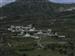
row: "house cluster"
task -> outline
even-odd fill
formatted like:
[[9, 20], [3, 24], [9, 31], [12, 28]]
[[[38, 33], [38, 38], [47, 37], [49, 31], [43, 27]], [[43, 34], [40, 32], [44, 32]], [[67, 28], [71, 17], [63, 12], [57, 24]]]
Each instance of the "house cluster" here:
[[65, 36], [63, 35], [58, 35], [58, 33], [57, 32], [53, 32], [52, 29], [43, 30], [39, 30], [32, 26], [32, 24], [25, 26], [16, 26], [12, 25], [7, 29], [10, 31], [14, 33], [15, 32], [20, 32], [16, 34], [19, 36], [27, 37], [40, 38], [40, 36], [44, 37], [49, 36], [49, 37], [54, 36], [56, 36], [60, 38], [65, 38]]
[[63, 11], [71, 11], [75, 10], [75, 7], [70, 7], [72, 8], [69, 8]]
[[75, 10], [75, 7], [66, 8], [62, 7], [60, 7], [59, 10], [60, 12], [71, 11]]

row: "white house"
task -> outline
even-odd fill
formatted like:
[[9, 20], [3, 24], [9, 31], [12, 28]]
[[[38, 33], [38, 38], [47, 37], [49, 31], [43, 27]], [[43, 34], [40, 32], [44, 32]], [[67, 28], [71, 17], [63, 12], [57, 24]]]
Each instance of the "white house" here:
[[28, 33], [27, 33], [22, 37], [30, 37], [32, 36]]
[[61, 38], [65, 38], [65, 36], [63, 35], [57, 37]]

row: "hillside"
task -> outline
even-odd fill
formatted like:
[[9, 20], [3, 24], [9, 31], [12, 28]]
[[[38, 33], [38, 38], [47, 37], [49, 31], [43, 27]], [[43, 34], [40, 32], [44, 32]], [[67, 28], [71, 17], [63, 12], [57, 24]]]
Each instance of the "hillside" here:
[[[37, 4], [36, 2], [32, 3], [30, 2], [29, 4], [26, 2], [20, 0], [20, 1], [24, 3], [25, 4], [14, 2], [16, 3], [12, 3], [5, 6], [1, 8], [0, 9], [0, 53], [1, 51], [0, 55], [3, 56], [75, 56], [74, 54], [75, 50], [75, 10], [67, 11], [62, 11], [68, 9], [72, 7], [75, 7], [75, 4], [57, 4], [49, 2], [47, 3], [41, 3], [41, 2]], [[37, 46], [36, 42], [37, 41], [33, 39], [28, 37], [29, 38], [25, 38], [24, 36], [24, 38], [21, 36], [17, 36], [19, 34], [15, 33], [17, 32], [13, 33], [7, 30], [9, 26], [10, 27], [11, 25], [24, 26], [29, 25], [31, 24], [37, 29], [45, 30], [46, 29], [50, 29], [54, 30], [51, 32], [55, 32], [59, 34], [60, 35], [64, 35], [66, 36], [63, 40], [63, 38], [61, 39], [56, 36], [51, 38], [52, 37], [45, 36], [43, 39], [43, 41], [46, 45], [46, 42], [52, 41], [52, 43], [55, 39], [56, 42], [61, 40], [63, 41], [64, 39], [68, 42], [65, 46], [65, 43], [64, 45], [52, 44], [53, 45], [49, 44], [45, 47], [47, 48], [41, 48]], [[39, 36], [43, 37], [43, 35], [41, 35]], [[18, 37], [17, 39], [16, 36]], [[25, 0], [27, 1], [29, 0]], [[63, 10], [60, 10], [61, 9]], [[24, 34], [25, 36], [25, 33]], [[14, 36], [15, 35], [15, 38]]]
[[[25, 1], [21, 1], [21, 3], [17, 3], [17, 2], [9, 4], [1, 8], [0, 9], [0, 16], [3, 16], [1, 17], [6, 16], [6, 19], [4, 21], [6, 20], [7, 21], [6, 24], [24, 24], [22, 25], [27, 24], [31, 24], [40, 25], [46, 27], [44, 26], [48, 27], [49, 25], [50, 23], [51, 25], [51, 21], [54, 22], [56, 22], [53, 20], [59, 20], [59, 21], [64, 18], [68, 16], [71, 17], [69, 16], [74, 16], [75, 14], [75, 10], [71, 11], [67, 11], [63, 12], [64, 11], [60, 12], [59, 10], [61, 7], [65, 9], [64, 10], [68, 8], [73, 7], [75, 6], [75, 4], [59, 4], [48, 2], [49, 3], [45, 2], [44, 3], [40, 2], [36, 2], [38, 3], [34, 2], [32, 3], [31, 1], [29, 4], [26, 2]], [[24, 3], [23, 5], [22, 2]]]
[[[5, 15], [8, 16], [9, 15], [9, 16], [14, 16], [14, 15], [22, 15], [22, 14], [27, 16], [28, 15], [29, 16], [30, 15], [31, 16], [32, 15], [36, 16], [36, 15], [48, 15], [51, 16], [51, 15], [54, 15], [55, 13], [58, 13], [61, 8], [64, 10], [71, 7], [75, 7], [75, 4], [57, 4], [57, 3], [52, 3], [52, 2], [30, 2], [29, 3], [25, 1], [21, 1], [21, 3], [16, 2], [7, 5], [8, 5], [4, 6], [2, 8], [0, 8], [0, 15]], [[22, 2], [24, 2], [22, 3]], [[24, 4], [23, 4], [24, 3]]]

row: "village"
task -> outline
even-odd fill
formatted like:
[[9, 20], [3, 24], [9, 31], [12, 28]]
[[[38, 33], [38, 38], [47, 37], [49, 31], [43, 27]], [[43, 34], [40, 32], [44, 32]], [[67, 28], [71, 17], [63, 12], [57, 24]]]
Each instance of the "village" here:
[[[32, 24], [26, 26], [25, 27], [23, 26], [17, 26], [11, 25], [8, 29], [10, 32], [15, 33], [16, 32], [17, 33], [16, 36], [12, 36], [12, 37], [23, 38], [33, 38], [37, 40], [37, 44], [41, 47], [43, 47], [41, 41], [42, 40], [44, 39], [44, 41], [48, 41], [46, 44], [51, 43], [52, 44], [53, 43], [62, 44], [66, 44], [67, 43], [65, 39], [67, 37], [64, 35], [60, 35], [56, 32], [53, 32], [52, 29], [43, 30], [39, 29], [36, 29], [36, 28], [32, 26]], [[53, 40], [50, 41], [51, 38], [52, 39], [57, 41], [51, 41]], [[49, 42], [48, 40], [46, 39], [49, 39]], [[58, 42], [58, 40], [59, 40], [59, 41]]]
[[[52, 29], [42, 30], [41, 29], [37, 29], [36, 28], [32, 26], [32, 24], [28, 25], [25, 28], [24, 26], [14, 26], [14, 25], [11, 25], [10, 28], [7, 29], [12, 32], [17, 32], [18, 33], [17, 35], [23, 36], [23, 37], [35, 37], [36, 39], [37, 37], [34, 36], [44, 35], [43, 36], [50, 36], [51, 37], [51, 36], [56, 36], [60, 38], [65, 38], [65, 35], [59, 35], [57, 32], [53, 32]], [[18, 32], [19, 32], [19, 33]], [[38, 38], [39, 38], [39, 37]]]

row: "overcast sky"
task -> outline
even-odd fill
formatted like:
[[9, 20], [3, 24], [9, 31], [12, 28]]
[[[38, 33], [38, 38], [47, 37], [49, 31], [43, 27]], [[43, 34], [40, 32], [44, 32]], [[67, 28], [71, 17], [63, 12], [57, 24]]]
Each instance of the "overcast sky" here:
[[[50, 1], [58, 3], [75, 3], [75, 0], [50, 0]], [[15, 0], [0, 0], [0, 7], [2, 7], [2, 6], [12, 2], [15, 2]]]
[[58, 3], [75, 3], [75, 0], [50, 0], [50, 1]]
[[0, 0], [0, 7], [2, 7], [2, 6], [12, 2], [15, 2], [15, 0]]

